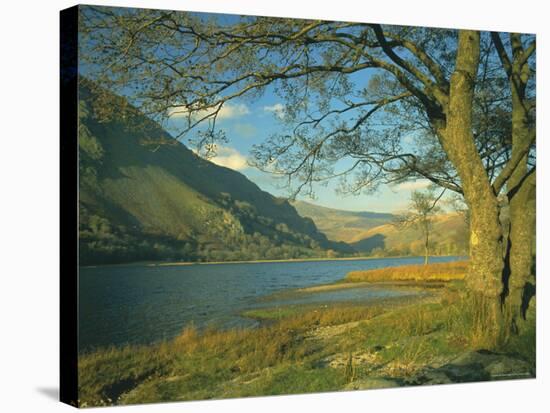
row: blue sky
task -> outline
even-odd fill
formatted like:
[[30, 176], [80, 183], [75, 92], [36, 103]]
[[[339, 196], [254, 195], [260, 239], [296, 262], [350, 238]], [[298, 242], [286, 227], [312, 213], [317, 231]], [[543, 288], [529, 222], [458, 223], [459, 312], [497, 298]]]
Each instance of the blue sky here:
[[[264, 190], [279, 196], [288, 196], [288, 190], [273, 176], [255, 169], [247, 163], [252, 146], [266, 140], [269, 136], [282, 130], [284, 126], [280, 119], [284, 103], [270, 88], [259, 98], [253, 101], [247, 100], [235, 100], [225, 104], [217, 119], [217, 126], [225, 131], [229, 142], [218, 147], [217, 156], [210, 160], [215, 163], [238, 171], [246, 176]], [[345, 195], [337, 193], [338, 181], [332, 181], [325, 185], [318, 184], [314, 185], [315, 199], [301, 195], [297, 198], [316, 204], [337, 209], [360, 211], [391, 212], [401, 211], [407, 207], [412, 190], [425, 188], [429, 182], [422, 180], [390, 186], [383, 186], [373, 194]], [[171, 121], [176, 130], [179, 122], [185, 122], [174, 115]], [[188, 139], [183, 138], [183, 144]]]
[[[260, 97], [253, 99], [233, 100], [225, 103], [217, 117], [216, 126], [225, 131], [229, 141], [217, 147], [217, 156], [210, 160], [215, 163], [235, 170], [245, 175], [262, 189], [278, 196], [289, 196], [288, 188], [284, 188], [282, 183], [273, 176], [251, 167], [248, 162], [253, 145], [262, 143], [272, 135], [282, 132], [285, 126], [281, 120], [284, 102], [274, 91], [273, 86], [268, 86]], [[424, 180], [403, 183], [398, 185], [380, 187], [375, 193], [364, 193], [356, 195], [344, 195], [337, 192], [339, 181], [334, 180], [327, 183], [314, 185], [315, 199], [300, 194], [298, 198], [315, 204], [338, 209], [360, 211], [393, 212], [406, 210], [412, 190], [425, 188], [429, 183]], [[173, 113], [169, 122], [164, 125], [176, 137], [185, 127], [185, 108], [178, 113]], [[372, 72], [367, 69], [348, 76], [358, 91], [367, 86]], [[230, 21], [238, 19], [238, 16], [224, 15], [215, 15], [204, 13], [205, 17], [214, 16], [218, 19]], [[351, 160], [338, 161], [337, 169], [349, 167]], [[80, 66], [81, 73], [86, 75], [88, 71], [94, 71], [93, 67]], [[193, 132], [180, 140], [188, 145]]]

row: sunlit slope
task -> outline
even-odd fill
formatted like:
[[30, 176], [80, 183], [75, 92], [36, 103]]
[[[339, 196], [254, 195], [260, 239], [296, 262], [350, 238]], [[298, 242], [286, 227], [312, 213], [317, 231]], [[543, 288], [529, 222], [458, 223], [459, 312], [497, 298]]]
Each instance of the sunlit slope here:
[[[419, 229], [412, 227], [404, 228], [393, 225], [394, 215], [387, 213], [378, 213], [366, 211], [347, 211], [324, 207], [301, 201], [297, 201], [292, 203], [300, 215], [311, 218], [319, 230], [325, 233], [329, 239], [348, 243], [356, 252], [369, 254], [373, 253], [401, 255], [418, 254], [424, 254], [423, 235]], [[435, 218], [430, 237], [431, 254], [465, 254], [467, 249], [467, 230], [463, 215], [450, 213], [440, 215]]]
[[[81, 263], [119, 262], [140, 259], [236, 259], [285, 258], [309, 251], [340, 247], [331, 243], [318, 231], [311, 220], [302, 218], [289, 203], [261, 190], [243, 175], [230, 169], [218, 166], [197, 156], [182, 144], [174, 140], [158, 125], [142, 116], [134, 109], [122, 112], [120, 118], [100, 122], [95, 115], [94, 102], [95, 96], [85, 84], [80, 91], [80, 215]], [[117, 105], [124, 100], [113, 95], [108, 104]], [[268, 249], [272, 257], [263, 257]]]
[[[350, 240], [350, 244], [357, 250], [367, 252], [374, 252], [382, 250], [396, 254], [418, 254], [420, 255], [424, 253], [424, 238], [422, 233], [419, 228], [411, 227], [403, 228], [390, 223], [359, 232]], [[466, 254], [467, 250], [467, 227], [463, 216], [459, 214], [451, 213], [449, 214], [442, 214], [435, 217], [430, 234], [430, 254]]]
[[357, 234], [392, 221], [394, 215], [387, 213], [380, 213], [365, 211], [347, 211], [319, 206], [308, 202], [300, 201], [294, 201], [293, 205], [301, 216], [311, 218], [319, 230], [322, 231], [330, 240], [349, 242], [356, 238]]

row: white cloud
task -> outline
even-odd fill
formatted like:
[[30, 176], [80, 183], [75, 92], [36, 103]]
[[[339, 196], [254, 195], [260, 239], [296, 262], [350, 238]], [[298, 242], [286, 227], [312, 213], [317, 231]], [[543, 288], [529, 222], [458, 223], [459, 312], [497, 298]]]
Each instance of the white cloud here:
[[218, 146], [216, 150], [216, 156], [212, 157], [210, 161], [218, 165], [226, 167], [235, 170], [242, 170], [248, 168], [247, 158], [242, 154], [234, 148], [222, 146]]
[[[217, 120], [229, 119], [241, 117], [250, 113], [250, 111], [247, 105], [242, 103], [233, 104], [229, 103], [225, 103], [220, 110], [217, 116]], [[188, 107], [184, 106], [178, 106], [180, 107], [171, 108], [168, 112], [168, 116], [173, 118], [184, 117], [188, 116]], [[199, 119], [204, 117], [215, 112], [217, 108], [211, 108], [206, 110], [200, 110], [193, 113], [193, 119]]]
[[225, 104], [221, 109], [218, 115], [218, 119], [226, 119], [240, 117], [246, 115], [250, 113], [250, 111], [246, 105], [241, 103], [242, 104], [234, 104], [236, 105], [229, 104]]
[[285, 106], [280, 103], [276, 103], [276, 104], [269, 106], [264, 106], [263, 109], [265, 112], [269, 112], [274, 114], [277, 118], [282, 119], [284, 118], [284, 112]]
[[405, 182], [398, 184], [393, 187], [396, 190], [417, 190], [426, 188], [432, 183], [429, 181], [424, 179], [420, 179], [415, 181]]

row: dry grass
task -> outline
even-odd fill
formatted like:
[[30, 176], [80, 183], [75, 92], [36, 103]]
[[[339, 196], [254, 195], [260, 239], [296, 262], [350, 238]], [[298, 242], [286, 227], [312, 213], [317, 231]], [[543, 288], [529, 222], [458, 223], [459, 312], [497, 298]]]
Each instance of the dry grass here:
[[[480, 311], [464, 289], [463, 282], [448, 283], [437, 295], [436, 299], [422, 300], [394, 305], [337, 305], [333, 307], [278, 309], [261, 309], [258, 314], [269, 321], [256, 329], [202, 330], [190, 326], [174, 339], [149, 346], [132, 346], [102, 349], [79, 357], [79, 385], [81, 407], [88, 406], [267, 395], [341, 390], [353, 383], [359, 383], [378, 378], [384, 379], [384, 387], [412, 379], [427, 366], [443, 365], [463, 353], [487, 348], [484, 330], [479, 324]], [[503, 353], [518, 355], [534, 364], [534, 310], [529, 315], [529, 329], [508, 348], [501, 349]], [[453, 263], [457, 267], [465, 268], [465, 263]]]
[[[267, 368], [284, 365], [296, 365], [304, 360], [317, 349], [315, 344], [306, 339], [305, 335], [311, 328], [335, 325], [372, 318], [381, 312], [381, 308], [369, 308], [352, 306], [310, 310], [288, 316], [271, 325], [253, 329], [241, 329], [221, 330], [209, 329], [201, 331], [193, 326], [185, 328], [180, 335], [171, 340], [150, 346], [127, 346], [120, 348], [106, 348], [79, 357], [80, 389], [80, 401], [83, 406], [99, 406], [121, 403], [120, 397], [140, 384], [147, 387], [146, 383], [166, 380], [183, 383], [191, 389], [204, 388], [209, 392], [198, 395], [192, 391], [193, 398], [205, 398], [221, 382], [229, 382], [240, 375], [249, 375]], [[142, 393], [143, 399], [131, 399], [131, 402], [147, 400], [149, 396], [155, 400], [165, 400], [158, 395], [148, 396]]]
[[218, 354], [229, 349], [241, 349], [242, 354], [230, 354], [239, 358], [253, 354], [259, 357], [255, 360], [240, 360], [244, 361], [252, 361], [251, 365], [240, 363], [243, 370], [255, 369], [260, 365], [268, 366], [286, 359], [293, 359], [303, 354], [293, 354], [293, 345], [303, 338], [303, 334], [313, 328], [340, 325], [356, 321], [367, 320], [383, 312], [383, 308], [374, 306], [370, 307], [356, 306], [358, 307], [337, 307], [315, 310], [310, 310], [286, 317], [275, 324], [255, 329], [241, 329], [219, 330], [212, 329], [200, 332], [194, 327], [189, 327], [173, 340], [174, 350], [190, 354], [199, 351], [211, 351]]
[[353, 271], [347, 274], [345, 280], [349, 282], [444, 282], [458, 280], [463, 280], [467, 271], [467, 261], [456, 261], [458, 262], [440, 263], [436, 263], [425, 265], [411, 265], [395, 267], [389, 267], [364, 271]]

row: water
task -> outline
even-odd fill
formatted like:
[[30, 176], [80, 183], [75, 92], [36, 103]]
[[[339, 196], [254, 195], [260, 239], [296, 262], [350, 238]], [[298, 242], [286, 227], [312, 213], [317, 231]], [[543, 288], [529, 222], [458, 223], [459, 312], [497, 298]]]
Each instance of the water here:
[[[386, 258], [366, 260], [346, 260], [206, 265], [172, 266], [155, 266], [133, 265], [81, 268], [79, 283], [79, 345], [82, 352], [98, 347], [131, 343], [145, 344], [173, 337], [191, 323], [198, 327], [209, 325], [224, 328], [239, 326], [256, 326], [256, 321], [242, 317], [240, 313], [248, 309], [290, 304], [323, 303], [343, 301], [363, 301], [414, 293], [410, 291], [376, 287], [355, 288], [304, 294], [275, 294], [287, 290], [329, 283], [342, 279], [349, 271], [421, 263], [422, 257], [405, 258]], [[442, 262], [454, 260], [459, 257], [435, 257], [432, 262]]]

